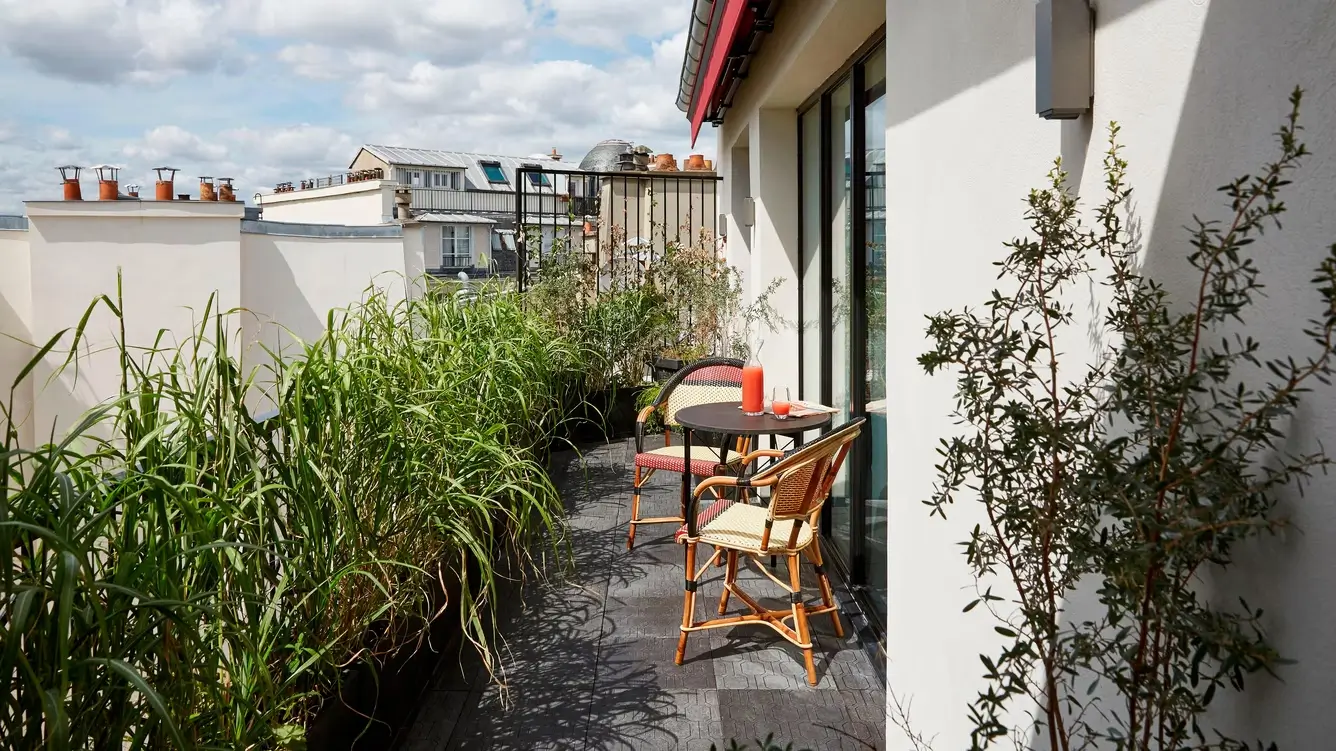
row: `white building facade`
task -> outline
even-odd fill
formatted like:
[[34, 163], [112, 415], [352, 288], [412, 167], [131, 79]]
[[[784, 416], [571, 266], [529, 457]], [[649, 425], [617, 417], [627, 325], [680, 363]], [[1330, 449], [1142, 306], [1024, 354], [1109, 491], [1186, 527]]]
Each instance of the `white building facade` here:
[[[247, 367], [258, 368], [253, 403], [257, 412], [266, 409], [270, 353], [289, 353], [296, 340], [312, 341], [324, 333], [328, 312], [357, 303], [373, 285], [393, 299], [416, 293], [415, 283], [424, 271], [422, 248], [400, 225], [353, 226], [245, 220], [242, 203], [192, 200], [153, 201], [120, 199], [97, 201], [28, 201], [25, 217], [0, 217], [0, 377], [6, 402], [14, 383], [12, 418], [24, 447], [61, 437], [88, 410], [118, 393], [120, 367], [113, 344], [121, 323], [103, 306], [89, 319], [77, 367], [63, 368], [73, 330], [98, 296], [116, 297], [118, 274], [123, 285], [125, 341], [133, 350], [186, 342], [213, 298], [214, 312], [238, 311], [230, 318], [229, 345]], [[43, 356], [30, 376], [17, 383], [15, 379], [42, 346], [64, 330], [64, 341]]]
[[[1186, 0], [1072, 0], [1093, 22], [1093, 100], [1075, 120], [1047, 120], [1037, 116], [1036, 11], [1050, 0], [821, 0], [769, 3], [698, 0], [695, 15], [710, 20], [688, 53], [679, 103], [695, 123], [716, 122], [729, 260], [746, 271], [752, 295], [781, 278], [780, 308], [800, 325], [773, 333], [762, 355], [768, 383], [801, 386], [802, 395], [870, 419], [870, 427], [824, 515], [828, 545], [855, 585], [885, 652], [888, 688], [911, 703], [913, 728], [940, 748], [969, 745], [967, 706], [983, 686], [979, 656], [1001, 645], [990, 618], [960, 612], [975, 590], [959, 544], [981, 518], [971, 504], [956, 504], [948, 522], [928, 516], [939, 439], [953, 435], [954, 379], [926, 376], [915, 359], [928, 348], [925, 315], [982, 304], [993, 287], [1004, 242], [1026, 233], [1022, 203], [1060, 156], [1078, 193], [1099, 200], [1107, 123], [1120, 123], [1146, 270], [1174, 293], [1186, 290], [1185, 258], [1193, 215], [1221, 219], [1220, 185], [1264, 166], [1277, 153], [1275, 138], [1294, 85], [1304, 86], [1303, 136], [1313, 150], [1290, 191], [1284, 232], [1264, 238], [1263, 273], [1268, 289], [1249, 333], [1275, 346], [1301, 345], [1299, 326], [1321, 302], [1308, 279], [1336, 235], [1336, 57], [1336, 12], [1326, 0], [1262, 3]], [[1281, 748], [1328, 748], [1336, 719], [1326, 708], [1336, 697], [1336, 638], [1330, 625], [1336, 615], [1336, 479], [1320, 477], [1305, 498], [1285, 496], [1280, 509], [1297, 531], [1243, 553], [1227, 583], [1212, 583], [1220, 597], [1265, 608], [1268, 633], [1283, 654], [1296, 660], [1277, 680], [1258, 676], [1243, 694], [1219, 700], [1212, 722], [1235, 737], [1275, 740]], [[1308, 395], [1293, 434], [1294, 450], [1336, 443], [1336, 390], [1322, 387]], [[914, 748], [895, 723], [888, 723], [888, 749]], [[724, 48], [724, 59], [712, 69], [714, 48]], [[745, 60], [726, 52], [747, 49]]]

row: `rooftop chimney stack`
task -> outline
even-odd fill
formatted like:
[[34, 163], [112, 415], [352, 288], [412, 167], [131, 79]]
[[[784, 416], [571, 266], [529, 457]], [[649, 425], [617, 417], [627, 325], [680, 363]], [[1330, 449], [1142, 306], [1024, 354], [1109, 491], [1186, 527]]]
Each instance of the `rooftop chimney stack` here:
[[119, 193], [118, 178], [119, 168], [108, 165], [95, 166], [99, 181], [99, 201], [112, 201], [117, 200]]
[[67, 201], [78, 201], [82, 200], [79, 178], [82, 167], [71, 165], [56, 167], [61, 174], [63, 186], [63, 199]]
[[400, 222], [410, 221], [412, 217], [411, 212], [412, 194], [411, 189], [403, 188], [395, 189], [394, 199], [395, 209], [395, 219]]
[[560, 161], [563, 157], [563, 155], [559, 153], [555, 146], [553, 147], [551, 152], [550, 157], [553, 161]]
[[233, 185], [233, 178], [229, 177], [218, 177], [219, 185], [219, 193], [218, 200], [226, 202], [235, 202], [236, 200]]
[[200, 176], [200, 188], [199, 201], [217, 201], [218, 199], [212, 176]]
[[126, 187], [126, 193], [128, 197], [135, 198], [139, 198], [139, 190], [140, 186], [136, 185], [130, 185]]
[[155, 187], [155, 199], [159, 201], [169, 201], [173, 200], [174, 178], [177, 168], [164, 166], [155, 168], [154, 169], [157, 174], [157, 181]]

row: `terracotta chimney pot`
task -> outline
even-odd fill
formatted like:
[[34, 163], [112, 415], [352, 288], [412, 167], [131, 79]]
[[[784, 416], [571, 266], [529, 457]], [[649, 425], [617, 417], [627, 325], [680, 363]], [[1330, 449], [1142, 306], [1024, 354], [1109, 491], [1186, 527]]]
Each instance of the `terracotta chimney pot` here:
[[702, 171], [706, 169], [704, 157], [700, 154], [691, 154], [686, 161], [685, 169], [691, 171]]
[[109, 165], [103, 165], [95, 167], [99, 180], [99, 200], [104, 201], [116, 201], [119, 195], [118, 174], [120, 169]]
[[226, 177], [218, 178], [220, 184], [218, 197], [220, 201], [231, 202], [236, 201], [232, 182], [234, 178]]
[[169, 201], [173, 200], [174, 181], [174, 176], [178, 169], [164, 166], [153, 169], [157, 174], [157, 181], [155, 187], [155, 199], [159, 201]]
[[655, 156], [654, 169], [658, 171], [676, 171], [677, 167], [676, 160], [672, 154], [659, 154]]
[[217, 201], [218, 197], [215, 188], [212, 177], [208, 176], [200, 176], [200, 192], [199, 201]]
[[67, 201], [78, 201], [82, 200], [79, 176], [82, 168], [74, 165], [68, 165], [55, 168], [61, 173], [63, 189], [63, 199]]

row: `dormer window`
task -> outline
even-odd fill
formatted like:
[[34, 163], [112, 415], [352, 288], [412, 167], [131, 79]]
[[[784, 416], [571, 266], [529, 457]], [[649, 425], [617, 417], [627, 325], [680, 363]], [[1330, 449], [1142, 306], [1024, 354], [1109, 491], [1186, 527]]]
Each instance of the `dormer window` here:
[[489, 183], [498, 184], [504, 184], [508, 182], [499, 162], [489, 162], [485, 161], [479, 163]]

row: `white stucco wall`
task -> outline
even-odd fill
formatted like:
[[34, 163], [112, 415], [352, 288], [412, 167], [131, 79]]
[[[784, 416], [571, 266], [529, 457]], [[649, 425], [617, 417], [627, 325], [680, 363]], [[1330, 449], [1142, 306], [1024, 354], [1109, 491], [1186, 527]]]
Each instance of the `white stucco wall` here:
[[[1060, 153], [1084, 194], [1098, 198], [1105, 123], [1120, 121], [1148, 269], [1174, 292], [1185, 291], [1186, 226], [1194, 215], [1222, 217], [1217, 186], [1260, 167], [1275, 154], [1272, 136], [1286, 108], [1285, 97], [1295, 84], [1306, 85], [1305, 137], [1316, 152], [1296, 178], [1283, 233], [1269, 233], [1256, 247], [1270, 295], [1259, 304], [1251, 331], [1272, 350], [1302, 343], [1299, 327], [1319, 302], [1306, 280], [1336, 233], [1331, 197], [1336, 191], [1336, 96], [1331, 87], [1336, 20], [1328, 2], [1251, 3], [1196, 0], [1098, 0], [1094, 115], [1073, 123], [1044, 122], [1034, 115], [1033, 0], [888, 0], [888, 364], [890, 436], [889, 686], [911, 702], [913, 727], [943, 749], [968, 744], [966, 706], [982, 685], [977, 654], [995, 652], [997, 637], [983, 614], [961, 615], [971, 583], [958, 545], [979, 518], [971, 505], [957, 504], [948, 523], [929, 518], [920, 501], [931, 493], [936, 438], [951, 434], [952, 378], [926, 378], [913, 359], [926, 348], [922, 316], [941, 309], [979, 303], [992, 287], [1002, 242], [1022, 231], [1022, 199]], [[1267, 612], [1266, 625], [1279, 649], [1299, 664], [1281, 669], [1282, 682], [1254, 677], [1245, 696], [1218, 700], [1213, 722], [1242, 738], [1276, 740], [1282, 748], [1326, 748], [1336, 731], [1336, 716], [1327, 710], [1336, 695], [1330, 676], [1336, 665], [1336, 547], [1336, 507], [1330, 502], [1336, 481], [1322, 477], [1306, 498], [1286, 497], [1279, 512], [1292, 518], [1296, 530], [1245, 550], [1227, 581], [1206, 582], [1223, 604], [1240, 595]], [[1290, 448], [1299, 450], [1336, 439], [1336, 390], [1319, 386], [1293, 424]], [[888, 724], [888, 749], [912, 748], [897, 729]], [[1065, 354], [1078, 360], [1088, 355], [1078, 341]]]
[[[28, 232], [17, 230], [0, 230], [0, 403], [13, 410], [13, 419], [19, 430], [19, 440], [27, 446], [32, 438], [32, 383], [27, 378], [14, 389], [12, 405], [10, 401], [11, 389], [18, 375], [40, 348], [40, 344], [34, 347], [31, 329], [31, 277]], [[6, 417], [0, 412], [0, 431], [5, 430]]]
[[[319, 237], [243, 232], [240, 236], [240, 304], [245, 310], [242, 321], [246, 368], [260, 368], [257, 384], [263, 392], [272, 382], [267, 369], [272, 362], [270, 352], [289, 357], [300, 351], [293, 339], [310, 342], [325, 332], [329, 311], [346, 307], [364, 298], [370, 285], [387, 291], [391, 303], [404, 297], [408, 273], [402, 237]], [[268, 404], [258, 393], [253, 404], [262, 409]]]
[[[230, 321], [229, 346], [235, 355], [245, 352], [247, 365], [262, 366], [268, 359], [254, 343], [281, 344], [279, 324], [306, 339], [322, 333], [327, 311], [358, 301], [371, 283], [390, 290], [392, 300], [422, 291], [416, 281], [424, 271], [421, 240], [405, 243], [398, 227], [355, 228], [242, 222], [242, 204], [187, 202], [28, 202], [29, 231], [0, 231], [0, 385], [7, 400], [10, 383], [36, 350], [27, 342], [44, 343], [57, 332], [75, 327], [93, 300], [102, 295], [115, 299], [118, 269], [123, 279], [126, 340], [132, 348], [150, 347], [162, 329], [162, 348], [187, 339], [213, 293], [215, 310], [249, 309]], [[113, 396], [119, 388], [118, 355], [111, 349], [118, 322], [104, 306], [88, 321], [76, 380], [73, 367], [52, 378], [65, 359], [69, 346], [49, 352], [16, 397], [17, 414], [26, 417], [21, 437], [25, 445], [63, 434], [88, 408]]]
[[[126, 338], [132, 346], [150, 347], [160, 330], [167, 330], [164, 346], [183, 339], [199, 320], [212, 292], [217, 294], [214, 305], [224, 311], [240, 304], [239, 226], [243, 211], [242, 204], [187, 202], [116, 202], [28, 202], [33, 341], [44, 342], [60, 330], [75, 326], [92, 301], [104, 293], [115, 300], [118, 270], [122, 273]], [[89, 320], [77, 380], [71, 369], [49, 384], [45, 383], [65, 357], [54, 350], [34, 373], [36, 438], [64, 433], [85, 409], [117, 392], [120, 376], [117, 353], [110, 350], [117, 322], [103, 306]]]
[[359, 226], [373, 225], [393, 221], [393, 184], [386, 180], [371, 180], [330, 187], [301, 190], [285, 193], [269, 193], [261, 196], [259, 202], [264, 220], [271, 221]]

